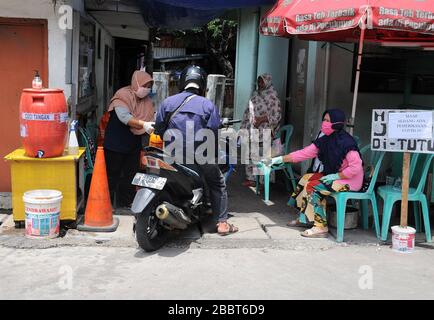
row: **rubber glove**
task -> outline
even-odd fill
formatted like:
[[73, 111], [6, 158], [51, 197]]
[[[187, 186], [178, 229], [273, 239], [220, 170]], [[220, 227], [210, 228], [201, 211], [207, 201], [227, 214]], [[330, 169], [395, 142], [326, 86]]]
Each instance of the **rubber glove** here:
[[229, 121], [229, 118], [222, 118], [221, 120], [222, 126], [224, 126], [228, 125]]
[[270, 166], [277, 165], [283, 163], [283, 158], [284, 157], [280, 156], [278, 157], [277, 157], [269, 159], [265, 159], [261, 160], [261, 162], [263, 166], [272, 167]]
[[283, 162], [283, 156], [279, 156], [279, 157], [272, 158], [271, 161], [271, 166], [276, 165], [282, 164]]
[[325, 176], [320, 179], [320, 181], [321, 181], [327, 184], [331, 184], [334, 182], [332, 181], [339, 180], [340, 178], [340, 177], [338, 173], [334, 173], [336, 174], [330, 174]]
[[143, 127], [148, 134], [152, 134], [154, 132], [154, 128], [155, 122], [144, 122], [144, 123]]

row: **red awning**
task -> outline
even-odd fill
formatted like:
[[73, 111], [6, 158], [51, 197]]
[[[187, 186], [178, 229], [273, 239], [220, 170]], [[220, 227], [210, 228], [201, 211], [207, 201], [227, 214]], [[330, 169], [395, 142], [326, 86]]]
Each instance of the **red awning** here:
[[342, 0], [338, 1], [322, 0], [279, 0], [261, 21], [260, 31], [263, 35], [286, 36], [297, 35], [300, 39], [320, 41], [350, 42], [359, 40], [361, 27], [366, 26], [365, 40], [377, 42], [400, 42], [417, 41], [422, 43], [434, 41], [434, 0]]

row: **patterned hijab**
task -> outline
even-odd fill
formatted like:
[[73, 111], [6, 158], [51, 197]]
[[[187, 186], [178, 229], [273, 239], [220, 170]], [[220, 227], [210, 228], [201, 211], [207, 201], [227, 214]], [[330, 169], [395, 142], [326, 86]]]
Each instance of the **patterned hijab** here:
[[[264, 110], [273, 114], [275, 113], [276, 107], [280, 108], [281, 104], [277, 92], [274, 88], [272, 84], [272, 76], [269, 74], [263, 74], [257, 78], [262, 78], [265, 85], [264, 89], [258, 89], [254, 91], [250, 100], [249, 101], [249, 117], [248, 121], [243, 121], [241, 128], [250, 128], [255, 118], [263, 114]], [[278, 124], [276, 127], [271, 128], [275, 133], [278, 129]]]
[[338, 173], [344, 159], [349, 151], [359, 151], [356, 140], [351, 135], [344, 130], [345, 120], [345, 113], [339, 109], [332, 109], [324, 111], [323, 118], [328, 113], [332, 123], [339, 123], [332, 126], [334, 132], [329, 136], [325, 135], [313, 142], [319, 150], [318, 157], [324, 166], [324, 172], [326, 175], [336, 173]]
[[269, 74], [264, 74], [260, 75], [257, 79], [262, 78], [263, 81], [265, 85], [265, 88], [261, 90], [259, 88], [255, 91], [254, 92], [251, 99], [254, 104], [263, 104], [267, 106], [271, 105], [277, 101], [280, 103], [277, 92], [274, 88], [272, 84], [272, 76]]

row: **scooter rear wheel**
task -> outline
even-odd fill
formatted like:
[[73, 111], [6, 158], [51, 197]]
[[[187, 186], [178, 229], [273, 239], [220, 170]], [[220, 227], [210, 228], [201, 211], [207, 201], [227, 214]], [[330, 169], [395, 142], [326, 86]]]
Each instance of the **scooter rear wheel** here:
[[167, 241], [169, 235], [169, 231], [162, 226], [159, 219], [156, 217], [155, 212], [156, 209], [159, 204], [164, 201], [161, 197], [158, 197], [153, 200], [141, 213], [137, 215], [136, 228], [135, 227], [136, 234], [136, 238], [140, 247], [146, 251], [149, 252], [155, 251], [161, 248]]

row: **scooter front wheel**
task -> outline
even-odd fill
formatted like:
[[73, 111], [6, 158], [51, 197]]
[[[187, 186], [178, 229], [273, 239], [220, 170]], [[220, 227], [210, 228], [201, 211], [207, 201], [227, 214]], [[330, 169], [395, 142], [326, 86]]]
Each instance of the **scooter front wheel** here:
[[169, 231], [162, 226], [159, 219], [155, 216], [155, 211], [159, 203], [163, 200], [159, 197], [161, 199], [155, 198], [141, 213], [137, 215], [136, 228], [135, 227], [136, 234], [136, 238], [140, 247], [146, 251], [149, 252], [155, 251], [161, 248], [167, 241], [169, 235]]

